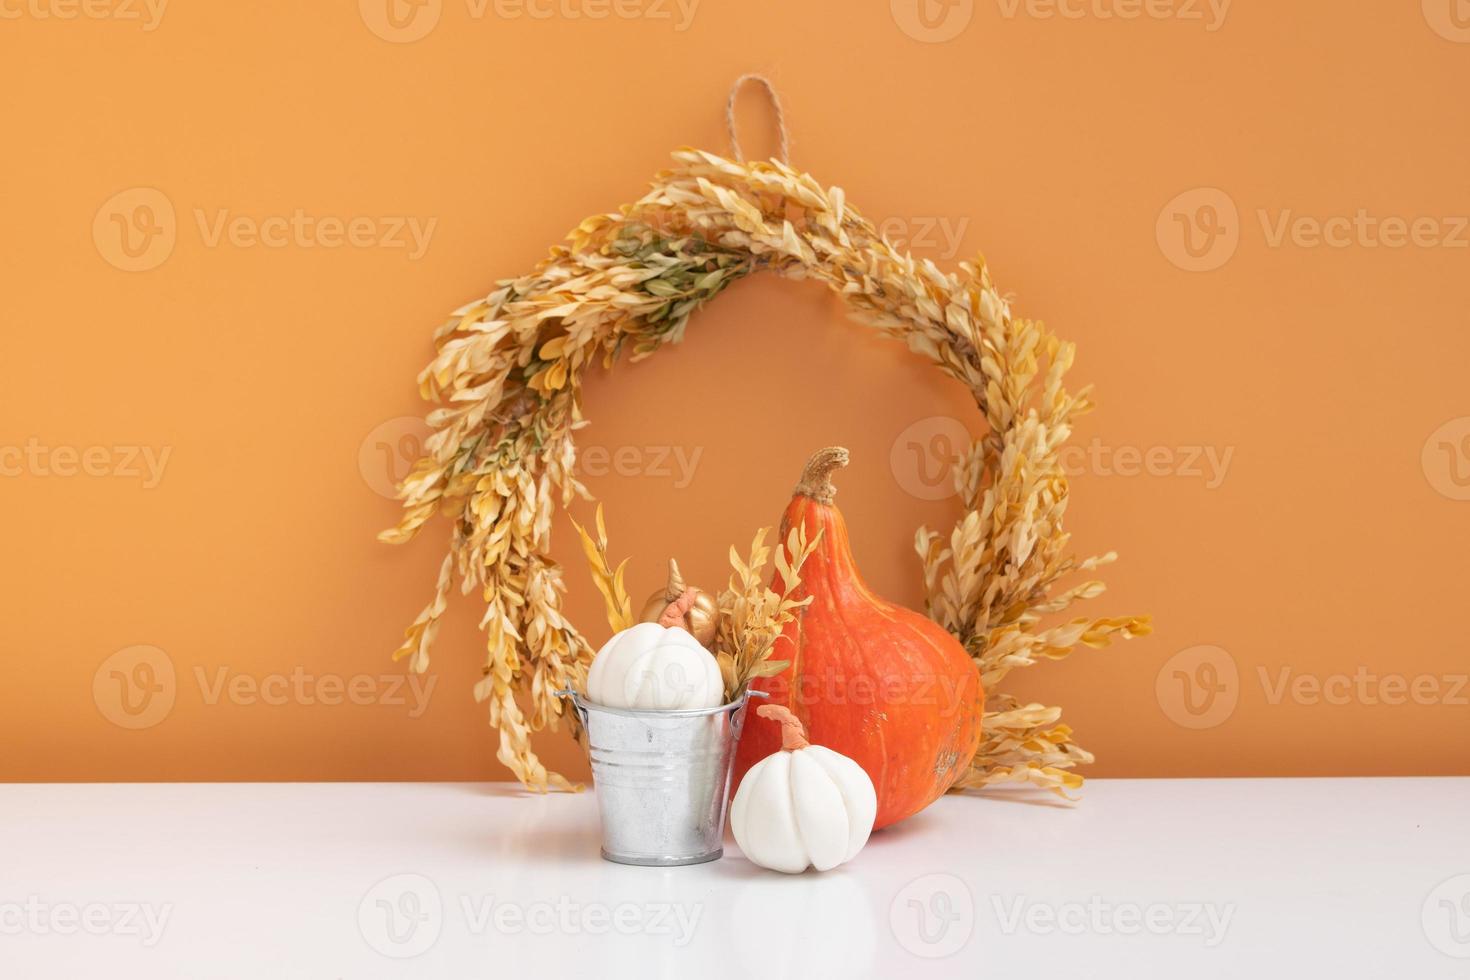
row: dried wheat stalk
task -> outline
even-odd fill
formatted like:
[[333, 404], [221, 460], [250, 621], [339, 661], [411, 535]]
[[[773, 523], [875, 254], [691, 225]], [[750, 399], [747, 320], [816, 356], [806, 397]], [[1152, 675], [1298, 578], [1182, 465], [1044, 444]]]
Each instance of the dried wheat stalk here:
[[[778, 162], [740, 163], [686, 148], [639, 202], [586, 220], [529, 275], [501, 282], [488, 297], [462, 308], [436, 333], [437, 354], [419, 378], [434, 433], [400, 490], [405, 514], [383, 541], [406, 542], [438, 512], [452, 521], [451, 545], [433, 596], [395, 655], [422, 672], [455, 576], [466, 593], [478, 585], [485, 602], [486, 664], [475, 695], [490, 704], [490, 722], [500, 733], [499, 758], [530, 788], [567, 783], [542, 765], [531, 747], [531, 732], [556, 725], [564, 709], [551, 692], [581, 678], [592, 653], [587, 641], [562, 615], [563, 572], [549, 557], [552, 511], [587, 493], [573, 473], [583, 371], [599, 359], [607, 367], [624, 351], [637, 360], [682, 337], [690, 315], [732, 282], [760, 269], [822, 281], [845, 299], [854, 317], [903, 342], [970, 388], [990, 428], [955, 470], [966, 512], [946, 537], [921, 528], [916, 542], [924, 565], [928, 612], [966, 644], [991, 691], [1010, 669], [1149, 631], [1147, 617], [1080, 619], [1044, 627], [1043, 620], [1103, 591], [1097, 581], [1056, 593], [1059, 579], [1104, 564], [1112, 555], [1080, 561], [1066, 554], [1067, 536], [1062, 529], [1068, 487], [1057, 456], [1075, 417], [1090, 407], [1086, 392], [1071, 394], [1061, 386], [1074, 352], [1037, 322], [1013, 318], [980, 259], [949, 274], [892, 247], [838, 190]], [[995, 692], [985, 718], [986, 738], [961, 787], [1020, 779], [1060, 791], [1081, 782], [1069, 769], [1091, 757], [1073, 744], [1056, 708], [1023, 706]]]

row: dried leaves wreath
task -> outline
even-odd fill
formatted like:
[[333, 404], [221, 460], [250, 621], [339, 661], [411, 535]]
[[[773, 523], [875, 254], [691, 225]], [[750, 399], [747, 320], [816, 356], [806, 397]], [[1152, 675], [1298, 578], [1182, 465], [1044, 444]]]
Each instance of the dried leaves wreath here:
[[[996, 688], [1010, 670], [1149, 632], [1148, 617], [1057, 619], [1073, 603], [1100, 595], [1104, 584], [1090, 579], [1062, 590], [1060, 580], [1113, 561], [1115, 554], [1080, 559], [1070, 554], [1063, 526], [1069, 487], [1058, 456], [1076, 417], [1092, 407], [1086, 390], [1071, 393], [1062, 384], [1075, 352], [1038, 322], [1015, 318], [979, 259], [950, 274], [891, 246], [842, 194], [780, 161], [747, 163], [685, 148], [638, 203], [585, 220], [526, 277], [502, 281], [488, 297], [459, 309], [435, 334], [437, 354], [418, 379], [434, 432], [399, 492], [405, 513], [383, 541], [408, 542], [438, 512], [451, 519], [451, 539], [432, 600], [409, 628], [394, 657], [423, 672], [455, 578], [464, 592], [482, 589], [487, 655], [476, 693], [499, 732], [498, 758], [529, 788], [570, 787], [532, 751], [531, 733], [567, 720], [553, 691], [581, 682], [593, 649], [563, 613], [564, 573], [549, 556], [553, 512], [588, 494], [574, 472], [582, 374], [598, 360], [607, 368], [624, 352], [635, 361], [682, 339], [691, 315], [733, 282], [760, 270], [823, 282], [844, 299], [852, 316], [909, 347], [970, 388], [989, 430], [956, 461], [954, 477], [964, 513], [946, 535], [920, 527], [915, 540], [922, 563], [928, 614], [955, 635], [978, 663], [988, 696], [982, 745], [956, 789], [1020, 780], [1062, 792], [1083, 782], [1072, 768], [1093, 758], [1073, 742], [1059, 708], [1021, 702]], [[790, 605], [761, 585], [761, 571], [771, 552], [759, 535], [748, 562], [731, 553], [736, 575], [720, 602], [722, 625], [717, 653], [743, 657], [739, 672], [759, 671]], [[600, 511], [597, 541], [582, 535], [614, 627], [628, 607], [621, 574], [607, 559]], [[809, 542], [779, 542], [775, 561], [798, 569]]]

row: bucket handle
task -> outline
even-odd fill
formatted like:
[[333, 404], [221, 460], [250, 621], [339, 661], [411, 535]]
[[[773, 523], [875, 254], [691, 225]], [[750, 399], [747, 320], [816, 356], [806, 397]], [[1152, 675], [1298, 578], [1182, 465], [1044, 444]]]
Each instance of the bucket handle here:
[[764, 699], [769, 699], [769, 692], [752, 689], [747, 682], [743, 690], [741, 707], [735, 712], [731, 719], [732, 733], [738, 739], [744, 727], [745, 716], [751, 697], [758, 697]]
[[[583, 698], [575, 689], [570, 687], [552, 692], [555, 696], [568, 699], [577, 713], [578, 717], [585, 727], [588, 723], [588, 711]], [[741, 709], [745, 708], [752, 697], [767, 699], [771, 696], [767, 692], [753, 689], [747, 684], [740, 695]], [[743, 715], [743, 711], [736, 712]]]
[[588, 723], [588, 713], [575, 689], [569, 687], [553, 692], [555, 696], [569, 700], [581, 723], [586, 727]]

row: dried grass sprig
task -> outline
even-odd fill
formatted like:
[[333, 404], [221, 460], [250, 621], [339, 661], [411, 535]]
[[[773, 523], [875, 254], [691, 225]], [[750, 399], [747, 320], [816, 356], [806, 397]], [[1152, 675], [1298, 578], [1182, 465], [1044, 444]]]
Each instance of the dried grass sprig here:
[[572, 521], [582, 543], [584, 554], [595, 584], [604, 599], [606, 614], [610, 630], [614, 633], [630, 628], [635, 622], [630, 597], [625, 586], [625, 570], [629, 560], [625, 558], [614, 570], [608, 558], [608, 544], [602, 507], [599, 503], [595, 513], [597, 538], [593, 539], [582, 525]]
[[724, 680], [726, 701], [732, 701], [744, 686], [753, 679], [773, 676], [788, 668], [789, 661], [771, 660], [771, 654], [786, 625], [794, 619], [798, 610], [811, 602], [812, 596], [796, 601], [790, 597], [799, 584], [801, 569], [816, 547], [822, 533], [808, 541], [805, 527], [799, 525], [790, 529], [785, 545], [774, 549], [774, 569], [782, 584], [780, 593], [765, 585], [765, 567], [772, 559], [773, 549], [764, 542], [771, 528], [763, 528], [755, 535], [748, 558], [743, 561], [734, 547], [729, 550], [732, 573], [728, 586], [718, 598], [720, 617], [715, 642], [715, 654]]
[[454, 576], [466, 592], [478, 586], [485, 601], [485, 676], [475, 689], [500, 733], [499, 756], [528, 787], [566, 784], [542, 766], [531, 745], [532, 731], [555, 726], [563, 711], [554, 686], [585, 671], [593, 651], [561, 613], [563, 573], [549, 558], [552, 511], [587, 493], [574, 474], [582, 373], [595, 361], [609, 367], [624, 351], [635, 361], [682, 337], [691, 314], [733, 282], [759, 269], [820, 281], [844, 298], [853, 316], [903, 343], [970, 388], [989, 429], [955, 468], [964, 513], [946, 535], [922, 528], [917, 536], [930, 615], [956, 635], [975, 658], [992, 693], [985, 720], [985, 741], [961, 783], [970, 787], [1019, 778], [1060, 791], [1081, 782], [1069, 769], [1090, 758], [1056, 722], [1060, 709], [1017, 705], [994, 688], [1010, 669], [1150, 631], [1148, 617], [1085, 618], [1048, 626], [1045, 620], [1102, 591], [1097, 581], [1058, 591], [1061, 579], [1101, 566], [1112, 556], [1077, 560], [1062, 526], [1069, 488], [1058, 457], [1075, 418], [1090, 407], [1089, 395], [1062, 387], [1075, 352], [1038, 322], [1014, 318], [980, 258], [949, 274], [892, 246], [843, 194], [778, 161], [742, 163], [686, 148], [642, 199], [616, 213], [590, 217], [528, 275], [502, 282], [484, 299], [461, 308], [435, 334], [437, 353], [419, 379], [435, 432], [399, 490], [404, 512], [384, 541], [408, 541], [437, 513], [451, 518], [454, 535], [433, 596], [396, 652], [417, 672], [428, 668], [429, 652]]

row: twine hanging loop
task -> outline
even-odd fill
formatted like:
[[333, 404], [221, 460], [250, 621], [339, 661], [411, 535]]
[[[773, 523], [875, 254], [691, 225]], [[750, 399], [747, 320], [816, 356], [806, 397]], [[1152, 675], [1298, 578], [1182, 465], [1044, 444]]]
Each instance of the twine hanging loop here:
[[764, 75], [753, 73], [748, 73], [739, 77], [732, 86], [727, 100], [726, 113], [726, 122], [733, 158], [738, 162], [745, 163], [745, 157], [738, 141], [735, 117], [735, 107], [737, 95], [746, 82], [755, 82], [762, 86], [765, 90], [774, 110], [779, 137], [778, 159], [783, 163], [789, 163], [789, 137], [782, 105], [773, 83]]

